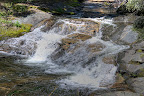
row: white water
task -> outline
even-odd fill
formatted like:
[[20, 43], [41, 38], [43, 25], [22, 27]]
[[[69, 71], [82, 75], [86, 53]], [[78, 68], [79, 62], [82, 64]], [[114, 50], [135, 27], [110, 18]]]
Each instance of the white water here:
[[[36, 43], [37, 47], [34, 55], [33, 53], [25, 63], [28, 65], [33, 66], [38, 66], [44, 68], [46, 73], [53, 74], [67, 74], [71, 73], [74, 75], [68, 76], [66, 78], [56, 82], [59, 83], [64, 87], [65, 84], [74, 86], [75, 87], [88, 87], [97, 89], [102, 88], [106, 88], [112, 85], [115, 81], [115, 75], [117, 68], [117, 67], [112, 64], [105, 64], [102, 60], [103, 57], [112, 54], [116, 54], [123, 50], [127, 48], [126, 46], [113, 44], [113, 42], [109, 41], [105, 41], [101, 40], [102, 35], [101, 31], [97, 33], [98, 34], [94, 37], [82, 43], [84, 45], [80, 47], [73, 53], [69, 53], [65, 52], [66, 53], [55, 61], [58, 63], [54, 63], [51, 59], [51, 56], [59, 46], [59, 43], [61, 43], [61, 39], [67, 37], [67, 35], [75, 33], [80, 33], [78, 29], [82, 28], [85, 23], [83, 22], [77, 22], [71, 21], [68, 19], [64, 20], [60, 20], [59, 22], [64, 22], [63, 27], [60, 31], [58, 28], [54, 28], [47, 32], [42, 32], [40, 31], [41, 27], [36, 29], [32, 32], [25, 35], [19, 38], [15, 38], [13, 43], [8, 43], [13, 46], [18, 45], [18, 41], [23, 40], [24, 40], [28, 43], [22, 46], [31, 46], [33, 50], [34, 45], [28, 42], [32, 42]], [[91, 52], [86, 51], [88, 47], [89, 44], [97, 44], [95, 43], [99, 42], [105, 46], [105, 47], [102, 51], [95, 54]], [[89, 18], [88, 20], [92, 20], [96, 22], [99, 22], [113, 25], [112, 20], [101, 18], [97, 18], [93, 19]], [[76, 31], [71, 32], [67, 32], [67, 26], [70, 26], [68, 25], [73, 25], [77, 26], [77, 27]], [[94, 61], [87, 64], [90, 60], [92, 57], [96, 58]]]
[[43, 39], [37, 42], [38, 49], [37, 47], [36, 52], [34, 55], [35, 56], [30, 57], [30, 59], [26, 62], [31, 63], [41, 63], [47, 61], [47, 59], [58, 46], [57, 43], [60, 43], [60, 41], [62, 38], [62, 36], [54, 33], [48, 33], [50, 34], [44, 33], [42, 37]]

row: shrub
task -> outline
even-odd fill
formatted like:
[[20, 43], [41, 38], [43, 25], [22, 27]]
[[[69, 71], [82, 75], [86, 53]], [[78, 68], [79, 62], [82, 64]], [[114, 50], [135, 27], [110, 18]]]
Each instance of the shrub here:
[[144, 0], [128, 0], [127, 5], [126, 3], [126, 7], [130, 12], [139, 11], [143, 11], [144, 9]]

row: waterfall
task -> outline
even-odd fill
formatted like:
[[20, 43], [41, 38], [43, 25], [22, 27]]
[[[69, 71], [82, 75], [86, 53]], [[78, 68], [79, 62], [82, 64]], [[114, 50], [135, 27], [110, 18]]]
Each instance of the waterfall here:
[[[88, 18], [86, 19], [84, 18], [79, 20], [71, 19], [67, 19], [59, 20], [52, 26], [50, 30], [48, 30], [44, 32], [40, 30], [45, 26], [42, 26], [36, 29], [32, 32], [25, 34], [25, 35], [18, 38], [14, 38], [12, 41], [16, 43], [9, 43], [5, 41], [5, 44], [9, 44], [9, 46], [14, 47], [13, 49], [19, 45], [19, 41], [21, 41], [22, 40], [26, 42], [21, 46], [18, 48], [27, 48], [27, 46], [30, 46], [30, 50], [34, 50], [31, 55], [30, 53], [28, 56], [28, 60], [26, 60], [25, 64], [31, 66], [38, 66], [44, 68], [46, 73], [51, 74], [64, 75], [68, 75], [67, 77], [60, 80], [56, 81], [58, 83], [62, 86], [68, 85], [76, 87], [77, 86], [88, 87], [97, 89], [102, 88], [106, 88], [112, 85], [115, 81], [115, 74], [117, 70], [117, 66], [114, 64], [107, 64], [107, 60], [103, 59], [107, 57], [110, 58], [116, 56], [116, 54], [123, 50], [128, 48], [127, 46], [114, 44], [113, 42], [109, 41], [105, 41], [101, 39], [102, 35], [101, 29], [100, 29], [103, 24], [109, 24], [115, 26], [112, 22], [112, 20], [110, 19], [98, 18], [91, 19], [93, 18]], [[18, 54], [14, 49], [10, 52], [13, 53]], [[22, 54], [27, 56], [28, 52], [27, 51], [27, 54]], [[36, 43], [36, 47], [31, 47], [35, 45]], [[110, 60], [113, 62], [114, 59]], [[30, 43], [30, 42], [34, 42], [35, 43]], [[8, 40], [11, 41], [12, 39]]]

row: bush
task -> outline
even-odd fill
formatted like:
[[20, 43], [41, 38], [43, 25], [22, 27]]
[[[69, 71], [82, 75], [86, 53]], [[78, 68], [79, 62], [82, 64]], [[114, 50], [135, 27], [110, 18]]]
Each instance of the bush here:
[[13, 8], [14, 12], [21, 13], [27, 12], [28, 11], [28, 7], [23, 5], [17, 5], [13, 6]]
[[144, 9], [144, 0], [128, 0], [127, 5], [126, 3], [126, 7], [130, 12], [139, 11], [143, 11]]
[[139, 34], [140, 39], [142, 39], [143, 41], [144, 37], [144, 16], [143, 16], [141, 17], [140, 17], [134, 21], [134, 25], [133, 23], [134, 30], [138, 32]]

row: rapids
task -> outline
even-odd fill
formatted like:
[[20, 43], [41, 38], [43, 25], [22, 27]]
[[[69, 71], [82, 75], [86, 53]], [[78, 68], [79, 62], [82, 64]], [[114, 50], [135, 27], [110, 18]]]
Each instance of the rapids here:
[[[66, 88], [66, 86], [77, 87], [86, 87], [96, 89], [107, 88], [111, 86], [115, 81], [115, 76], [117, 69], [118, 65], [110, 64], [106, 64], [103, 60], [104, 57], [113, 55], [116, 56], [116, 54], [130, 47], [122, 45], [118, 45], [111, 41], [105, 41], [101, 39], [102, 37], [101, 27], [105, 24], [115, 26], [117, 25], [113, 24], [112, 19], [107, 19], [103, 18], [88, 18], [86, 19], [84, 18], [80, 20], [67, 19], [57, 20], [57, 22], [53, 25], [51, 29], [46, 31], [46, 32], [41, 31], [41, 30], [44, 26], [37, 28], [32, 32], [25, 34], [25, 35], [18, 38], [13, 38], [5, 41], [1, 41], [2, 46], [3, 45], [9, 45], [9, 48], [8, 53], [18, 55], [22, 55], [27, 57], [27, 59], [23, 60], [24, 64], [30, 66], [36, 66], [40, 67], [45, 70], [46, 74], [62, 75], [66, 77], [59, 80], [54, 81], [62, 86], [62, 88]], [[61, 46], [63, 45], [62, 39], [65, 38], [70, 38], [69, 35], [71, 35], [76, 34], [76, 33], [88, 35], [92, 37], [86, 40], [82, 40], [80, 39], [74, 43], [68, 45], [69, 47], [68, 49], [62, 50]], [[99, 31], [98, 29], [97, 31], [94, 25], [91, 30], [95, 30], [94, 33], [89, 33], [83, 32], [89, 30], [87, 29], [92, 27], [90, 26], [96, 23], [97, 26], [99, 23]], [[90, 44], [92, 46], [96, 46], [96, 48], [91, 50]], [[98, 50], [97, 52], [93, 51], [93, 50]], [[98, 49], [96, 49], [98, 44]]]

